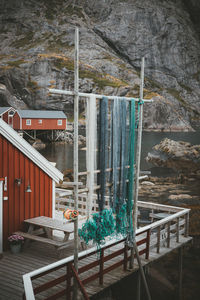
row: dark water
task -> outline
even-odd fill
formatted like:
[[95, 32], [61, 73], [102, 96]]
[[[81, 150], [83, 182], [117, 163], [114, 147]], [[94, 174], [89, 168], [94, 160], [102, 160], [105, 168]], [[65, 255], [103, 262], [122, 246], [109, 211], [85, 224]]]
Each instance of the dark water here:
[[[162, 139], [167, 138], [172, 139], [178, 141], [182, 141], [189, 142], [192, 144], [200, 144], [200, 132], [173, 132], [169, 133], [163, 132], [143, 132], [142, 141], [141, 167], [141, 170], [150, 170], [152, 173], [152, 175], [163, 176], [169, 176], [172, 172], [171, 170], [164, 168], [158, 168], [154, 167], [150, 164], [145, 161], [145, 157], [147, 156], [148, 152], [150, 152], [153, 146], [159, 143]], [[57, 163], [57, 168], [61, 171], [68, 169], [73, 169], [73, 145], [63, 144], [50, 144], [44, 149], [40, 151], [48, 160], [53, 161]], [[79, 171], [85, 171], [85, 156], [86, 152], [84, 150], [79, 150]], [[80, 146], [81, 149], [84, 146]]]

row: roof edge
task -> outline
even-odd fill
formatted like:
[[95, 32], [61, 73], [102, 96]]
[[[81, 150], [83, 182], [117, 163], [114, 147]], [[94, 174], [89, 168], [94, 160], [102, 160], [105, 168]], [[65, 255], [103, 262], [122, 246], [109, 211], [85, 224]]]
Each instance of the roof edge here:
[[48, 175], [58, 183], [60, 181], [58, 180], [63, 180], [63, 174], [56, 168], [43, 156], [35, 149], [24, 139], [18, 135], [16, 131], [10, 127], [7, 123], [0, 119], [0, 133], [6, 138], [17, 148], [31, 160], [38, 166]]

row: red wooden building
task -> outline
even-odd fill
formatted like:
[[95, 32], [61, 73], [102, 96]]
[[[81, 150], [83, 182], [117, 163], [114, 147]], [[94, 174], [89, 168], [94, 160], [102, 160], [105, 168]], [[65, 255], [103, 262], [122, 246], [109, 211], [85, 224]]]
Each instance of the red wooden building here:
[[14, 115], [13, 118], [13, 128], [16, 130], [66, 130], [67, 128], [67, 118], [65, 114], [61, 111], [53, 111], [31, 110], [17, 110]]
[[63, 174], [57, 169], [26, 141], [18, 135], [18, 133], [2, 120], [0, 118], [0, 254], [6, 248], [8, 236], [14, 232], [23, 229], [23, 221], [26, 219], [38, 216], [54, 216], [55, 196], [55, 182], [58, 182], [63, 179]]
[[16, 110], [12, 107], [0, 107], [0, 118], [4, 120], [7, 123], [12, 126], [13, 126], [13, 117]]

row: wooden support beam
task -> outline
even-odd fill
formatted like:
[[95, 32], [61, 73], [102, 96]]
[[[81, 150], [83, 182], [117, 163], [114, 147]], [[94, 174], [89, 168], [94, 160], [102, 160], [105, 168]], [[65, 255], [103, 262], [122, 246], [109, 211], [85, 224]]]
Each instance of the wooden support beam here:
[[137, 274], [138, 272], [137, 277], [137, 294], [136, 299], [139, 300], [141, 299], [141, 277], [140, 270], [138, 270]]
[[[73, 161], [74, 179], [75, 182], [78, 182], [78, 166], [79, 168], [78, 161], [78, 132], [79, 110], [79, 31], [77, 27], [75, 29], [75, 46], [74, 67], [74, 157]], [[78, 272], [78, 217], [74, 222], [74, 263], [75, 271]], [[74, 206], [75, 210], [78, 210], [78, 185], [74, 185]], [[74, 282], [73, 297], [74, 300], [77, 300], [78, 295], [77, 290], [77, 284], [78, 283]]]
[[188, 237], [189, 231], [189, 214], [188, 212], [185, 216], [185, 237]]
[[83, 184], [83, 182], [64, 182], [63, 181], [62, 186], [76, 186], [77, 185], [82, 186]]
[[134, 243], [134, 249], [136, 256], [139, 268], [139, 272], [142, 278], [146, 293], [147, 298], [146, 296], [146, 298], [147, 300], [151, 300], [151, 297], [148, 286], [144, 272], [140, 258], [139, 253], [137, 247], [136, 240]]
[[167, 225], [167, 248], [171, 247], [170, 246], [170, 230], [171, 222], [168, 222]]
[[74, 265], [71, 266], [72, 274], [76, 280], [76, 281], [78, 284], [83, 296], [85, 300], [89, 300], [89, 297], [85, 289], [83, 284], [79, 278], [78, 273], [74, 267], [72, 266]]
[[180, 219], [181, 218], [177, 217], [177, 227], [176, 225], [177, 229], [176, 227], [177, 233], [176, 238], [176, 242], [179, 243], [179, 232], [180, 228], [179, 223]]
[[103, 276], [104, 272], [103, 274], [104, 268], [104, 250], [102, 247], [100, 254], [100, 259], [99, 274], [99, 284], [103, 285]]
[[183, 299], [182, 296], [182, 284], [183, 268], [183, 248], [182, 246], [179, 248], [178, 257], [179, 255], [178, 260], [179, 265], [178, 268], [179, 268], [178, 273], [179, 274], [178, 279], [178, 300], [182, 300]]
[[162, 227], [158, 226], [157, 233], [157, 253], [161, 252], [160, 251], [160, 234], [161, 228]]

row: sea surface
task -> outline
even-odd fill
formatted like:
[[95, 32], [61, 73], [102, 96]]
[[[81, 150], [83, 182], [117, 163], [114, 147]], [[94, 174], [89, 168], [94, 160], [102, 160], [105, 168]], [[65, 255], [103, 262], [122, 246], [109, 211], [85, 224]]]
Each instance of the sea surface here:
[[[141, 167], [141, 170], [146, 170], [151, 171], [152, 176], [169, 176], [175, 173], [171, 170], [166, 168], [156, 167], [145, 161], [147, 155], [152, 149], [153, 146], [159, 143], [165, 138], [174, 139], [172, 140], [189, 142], [194, 145], [196, 144], [200, 144], [200, 131], [195, 132], [143, 132], [142, 139]], [[61, 172], [67, 169], [73, 169], [73, 145], [57, 143], [51, 143], [53, 144], [48, 144], [46, 148], [40, 151], [42, 155], [43, 155], [50, 161], [56, 162], [56, 166]], [[85, 171], [85, 164], [86, 150], [80, 150], [86, 146], [79, 146], [79, 171]]]

